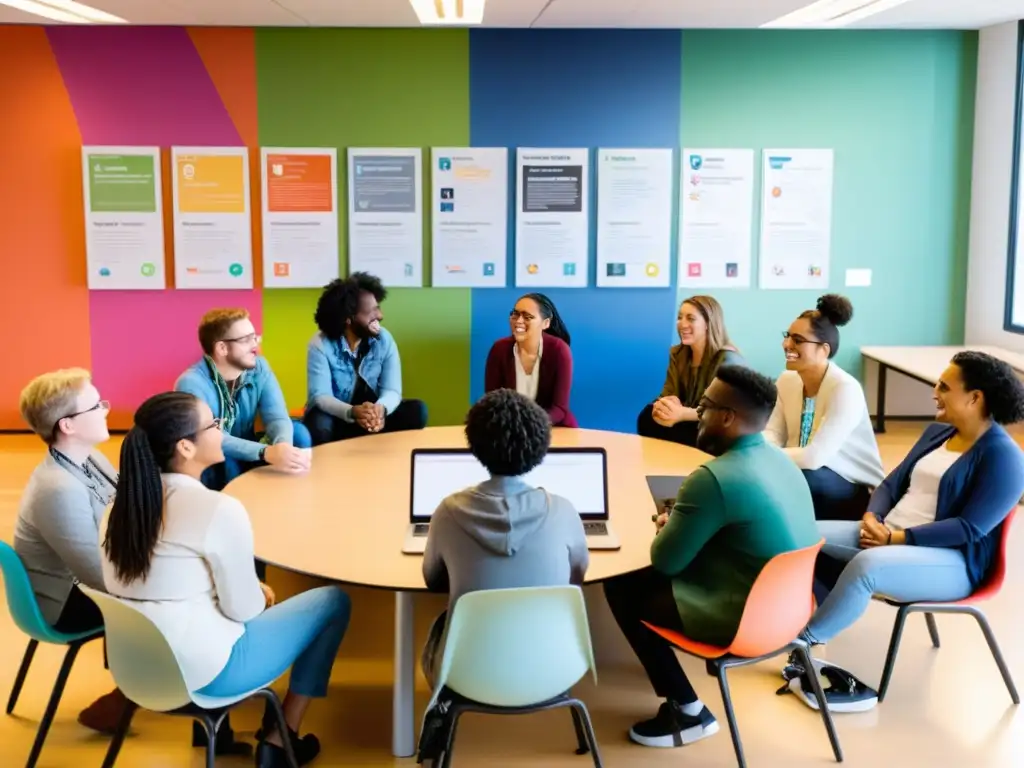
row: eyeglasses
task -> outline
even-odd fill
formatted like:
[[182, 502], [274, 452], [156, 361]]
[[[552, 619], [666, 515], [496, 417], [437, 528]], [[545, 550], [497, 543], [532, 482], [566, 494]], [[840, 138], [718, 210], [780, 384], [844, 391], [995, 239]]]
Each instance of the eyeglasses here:
[[509, 315], [511, 319], [521, 319], [527, 323], [532, 321], [537, 318], [531, 314], [513, 309]]
[[65, 415], [59, 418], [54, 422], [53, 431], [55, 437], [59, 429], [60, 422], [66, 419], [71, 419], [75, 417], [100, 410], [110, 411], [110, 402], [106, 400], [100, 400], [93, 406], [87, 409]]
[[213, 429], [220, 429], [222, 422], [222, 418], [215, 418], [208, 424], [201, 427], [194, 433], [185, 436], [180, 439], [187, 439], [194, 442], [200, 434]]
[[735, 412], [735, 409], [730, 407], [721, 405], [716, 403], [705, 396], [699, 403], [695, 410], [699, 420], [706, 411], [713, 410]]
[[244, 344], [255, 343], [259, 344], [262, 340], [262, 336], [255, 333], [244, 335], [246, 336], [220, 340], [226, 343], [239, 343]]
[[796, 334], [792, 334], [788, 331], [783, 331], [782, 334], [784, 339], [789, 339], [796, 345], [810, 344], [819, 345], [827, 344], [826, 342], [808, 339]]

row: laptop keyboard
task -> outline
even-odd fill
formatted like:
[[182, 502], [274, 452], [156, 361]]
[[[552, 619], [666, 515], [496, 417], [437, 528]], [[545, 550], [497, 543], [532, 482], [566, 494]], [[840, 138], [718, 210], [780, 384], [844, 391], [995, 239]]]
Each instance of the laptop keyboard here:
[[413, 536], [427, 536], [429, 531], [429, 524], [419, 523], [421, 524], [414, 524], [413, 529]]
[[584, 522], [585, 535], [607, 535], [607, 526], [605, 522]]

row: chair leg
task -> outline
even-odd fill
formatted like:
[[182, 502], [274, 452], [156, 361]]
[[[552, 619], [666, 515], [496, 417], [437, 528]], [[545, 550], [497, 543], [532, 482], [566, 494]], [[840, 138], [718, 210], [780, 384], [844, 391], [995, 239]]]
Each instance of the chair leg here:
[[984, 635], [991, 653], [998, 667], [1014, 705], [1020, 705], [1020, 698], [1012, 677], [993, 632], [984, 613], [980, 610], [972, 607], [969, 612], [976, 620]]
[[928, 630], [932, 644], [934, 648], [940, 648], [940, 639], [934, 614], [930, 612], [926, 612], [925, 617]]
[[878, 699], [879, 703], [883, 702], [890, 683], [908, 612], [907, 606], [900, 606], [898, 610], [893, 629], [878, 692]]
[[[574, 720], [578, 719], [582, 725], [584, 734], [589, 747], [595, 768], [603, 768], [603, 763], [590, 715], [588, 710], [583, 702], [575, 699], [570, 702], [572, 710], [575, 714]], [[576, 753], [585, 755], [585, 751]]]
[[209, 715], [205, 712], [196, 717], [202, 725], [206, 733], [207, 738], [206, 753], [206, 768], [216, 768], [216, 739], [217, 725]]
[[739, 768], [746, 768], [746, 762], [736, 720], [726, 675], [728, 667], [727, 662], [721, 661], [718, 667], [718, 680], [732, 740]]
[[282, 743], [286, 756], [286, 760], [291, 768], [299, 768], [290, 739], [288, 736], [288, 726], [285, 717], [281, 700], [273, 690], [269, 688], [264, 688], [253, 695], [254, 697], [263, 699], [268, 702], [273, 710], [279, 731], [282, 735]]
[[63, 693], [67, 680], [76, 657], [81, 647], [81, 643], [74, 643], [69, 645], [45, 711], [37, 732], [36, 738], [26, 764], [26, 768], [34, 768], [37, 762]]
[[138, 706], [129, 700], [124, 709], [116, 730], [108, 749], [102, 768], [113, 768], [114, 765], [124, 741], [129, 731], [130, 725], [134, 714]]
[[843, 762], [843, 752], [837, 735], [832, 717], [821, 685], [819, 676], [816, 672], [808, 649], [801, 644], [796, 650], [804, 669], [809, 671], [807, 676], [811, 682], [821, 716], [827, 731], [836, 762]]
[[30, 639], [13, 685], [7, 705], [6, 710], [6, 714], [11, 714], [17, 702], [29, 669], [35, 653], [38, 647], [38, 640], [34, 639]]
[[450, 711], [451, 719], [451, 725], [448, 733], [444, 750], [440, 763], [440, 768], [451, 768], [452, 757], [458, 722], [463, 711], [458, 707], [453, 705]]
[[579, 712], [574, 705], [570, 704], [569, 708], [572, 718], [578, 746], [576, 752], [577, 756], [585, 754], [589, 751], [589, 744], [583, 726]]

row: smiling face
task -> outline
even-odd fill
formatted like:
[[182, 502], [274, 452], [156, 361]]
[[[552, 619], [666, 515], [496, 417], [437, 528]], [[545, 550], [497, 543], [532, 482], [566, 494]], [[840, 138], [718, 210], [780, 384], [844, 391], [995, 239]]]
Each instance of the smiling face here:
[[829, 346], [821, 341], [815, 334], [808, 318], [798, 318], [790, 326], [782, 345], [785, 356], [787, 370], [800, 371], [819, 367], [828, 363]]
[[680, 307], [677, 317], [676, 327], [681, 343], [688, 346], [695, 344], [701, 344], [706, 342], [707, 334], [707, 323], [698, 307], [690, 302], [684, 302]]
[[223, 434], [220, 428], [220, 420], [214, 418], [211, 410], [204, 400], [196, 400], [195, 433], [179, 440], [176, 449], [180, 463], [192, 464], [199, 471], [224, 461], [222, 445]]
[[245, 318], [236, 321], [229, 327], [224, 336], [216, 345], [219, 356], [224, 362], [240, 371], [255, 369], [259, 347], [260, 339], [250, 319]]
[[936, 404], [936, 421], [957, 426], [970, 423], [972, 419], [983, 418], [984, 410], [983, 395], [978, 391], [968, 391], [965, 387], [960, 369], [956, 364], [950, 364], [941, 375], [933, 390], [933, 399]]
[[537, 301], [524, 297], [519, 300], [510, 314], [510, 327], [512, 335], [517, 343], [521, 344], [526, 341], [539, 339], [544, 330], [550, 327], [550, 318], [542, 318], [540, 306]]
[[359, 339], [363, 339], [380, 336], [381, 328], [383, 316], [380, 306], [373, 294], [364, 290], [360, 295], [358, 311], [347, 321]]

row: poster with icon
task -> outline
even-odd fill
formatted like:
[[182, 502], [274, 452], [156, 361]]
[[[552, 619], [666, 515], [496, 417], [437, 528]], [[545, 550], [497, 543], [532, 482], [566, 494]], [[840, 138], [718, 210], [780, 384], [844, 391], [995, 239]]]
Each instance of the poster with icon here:
[[597, 184], [597, 270], [596, 283], [598, 287], [669, 287], [671, 282], [672, 225], [673, 211], [673, 153], [671, 149], [603, 149], [598, 149]]
[[515, 283], [517, 287], [587, 287], [589, 275], [589, 190], [590, 158], [588, 149], [560, 149], [518, 148], [516, 168], [516, 208]]
[[754, 149], [725, 149], [683, 148], [680, 164], [680, 238], [678, 272], [678, 286], [690, 289], [719, 288], [749, 288], [751, 284], [755, 156]]
[[506, 287], [508, 219], [508, 148], [435, 148], [431, 152], [432, 287]]
[[761, 221], [759, 286], [764, 289], [828, 289], [829, 283], [834, 164], [834, 152], [830, 149], [765, 149], [763, 154], [762, 212]]
[[423, 283], [423, 215], [421, 175], [422, 153], [420, 148], [348, 148], [348, 186], [349, 274], [362, 271], [374, 274], [388, 287], [421, 287]]
[[253, 289], [252, 244], [248, 152], [247, 147], [172, 147], [171, 156], [176, 287], [180, 289]]
[[337, 190], [337, 150], [333, 148], [265, 148], [261, 149], [261, 192], [263, 248], [263, 285], [268, 288], [318, 288], [339, 277], [338, 199]]
[[166, 287], [160, 148], [156, 147], [135, 147], [83, 146], [82, 150], [83, 194], [85, 208], [87, 283], [89, 290], [160, 290]]

